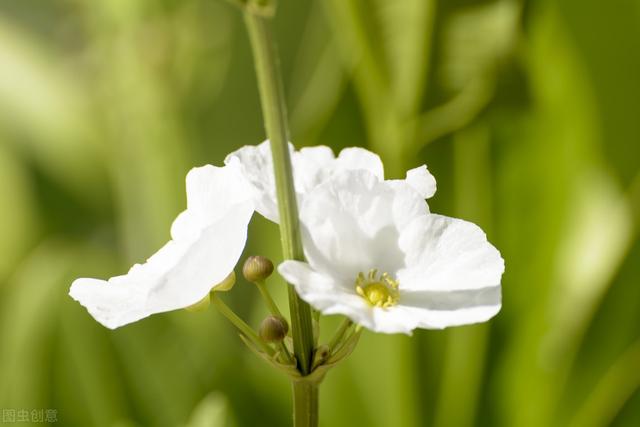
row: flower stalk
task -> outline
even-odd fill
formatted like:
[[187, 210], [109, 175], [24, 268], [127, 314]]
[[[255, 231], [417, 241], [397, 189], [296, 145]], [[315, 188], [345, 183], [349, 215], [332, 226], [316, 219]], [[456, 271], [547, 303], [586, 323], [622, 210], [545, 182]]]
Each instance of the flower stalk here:
[[330, 341], [328, 345], [331, 352], [337, 348], [339, 344], [343, 342], [345, 335], [349, 329], [353, 324], [352, 320], [348, 318], [345, 318], [334, 335]]
[[222, 315], [226, 317], [238, 330], [265, 353], [270, 356], [273, 356], [274, 352], [272, 348], [264, 342], [252, 328], [248, 325], [216, 295], [216, 292], [211, 292], [211, 301], [216, 307]]
[[271, 296], [266, 286], [266, 282], [261, 280], [254, 283], [258, 289], [262, 297], [270, 312], [275, 316], [284, 317], [277, 306], [277, 305]]
[[[263, 1], [259, 4], [247, 5], [243, 8], [245, 21], [253, 53], [265, 127], [271, 145], [278, 202], [281, 242], [284, 258], [294, 260], [304, 259], [290, 156], [288, 147], [289, 135], [286, 110], [276, 50], [270, 26], [273, 8], [273, 4]], [[290, 284], [288, 288], [294, 354], [298, 364], [298, 369], [303, 376], [310, 374], [314, 342], [310, 306], [300, 298]], [[318, 397], [317, 384], [302, 382], [293, 383], [294, 405], [294, 426], [316, 426], [318, 421]]]

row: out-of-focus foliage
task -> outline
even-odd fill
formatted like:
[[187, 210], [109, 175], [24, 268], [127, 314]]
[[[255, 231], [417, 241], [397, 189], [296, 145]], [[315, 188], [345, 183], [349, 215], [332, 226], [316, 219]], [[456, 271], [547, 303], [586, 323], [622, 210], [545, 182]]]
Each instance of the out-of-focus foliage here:
[[[436, 175], [440, 189], [430, 204], [433, 211], [479, 223], [506, 258], [503, 312], [489, 324], [442, 331], [418, 331], [413, 338], [365, 334], [354, 356], [327, 376], [321, 391], [321, 421], [326, 426], [632, 426], [640, 425], [640, 240], [640, 8], [636, 1], [519, 0], [316, 0], [308, 2], [281, 0], [275, 24], [296, 145], [366, 146], [382, 154], [389, 177], [425, 162]], [[175, 312], [156, 316], [115, 331], [105, 330], [65, 294], [73, 277], [108, 277], [125, 271], [131, 263], [145, 259], [167, 240], [170, 222], [184, 206], [183, 178], [190, 166], [221, 162], [226, 152], [264, 139], [248, 41], [238, 11], [222, 0], [120, 0], [91, 2], [78, 0], [0, 0], [0, 409], [56, 409], [61, 426], [160, 426], [285, 425], [289, 422], [290, 400], [288, 382], [243, 348], [235, 333], [213, 309], [200, 313]], [[277, 227], [256, 216], [247, 252], [279, 257]], [[227, 299], [254, 326], [266, 313], [252, 287], [240, 282]], [[275, 279], [271, 284], [284, 308], [285, 286]], [[323, 323], [325, 333], [337, 324], [331, 317]]]

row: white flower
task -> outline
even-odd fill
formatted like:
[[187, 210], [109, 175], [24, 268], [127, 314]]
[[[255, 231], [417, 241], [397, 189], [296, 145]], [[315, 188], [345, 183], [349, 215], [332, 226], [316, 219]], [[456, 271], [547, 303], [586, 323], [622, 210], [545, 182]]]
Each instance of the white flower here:
[[190, 170], [186, 178], [187, 196], [187, 209], [176, 218], [171, 229], [171, 240], [143, 264], [135, 264], [126, 275], [112, 277], [108, 281], [86, 278], [76, 279], [70, 289], [70, 296], [81, 303], [98, 322], [112, 329], [134, 322], [153, 314], [187, 307], [196, 303], [206, 297], [212, 288], [224, 281], [233, 270], [245, 246], [248, 224], [253, 212], [250, 187], [236, 166], [215, 167], [208, 165]]
[[474, 224], [461, 220], [428, 213], [426, 202], [405, 182], [382, 181], [376, 176], [366, 171], [344, 171], [307, 194], [301, 207], [305, 254], [308, 262], [286, 261], [279, 266], [280, 275], [294, 285], [300, 297], [325, 314], [342, 314], [365, 327], [377, 332], [410, 334], [414, 328], [440, 328], [486, 321], [497, 313], [501, 306], [500, 280], [505, 265], [498, 251], [488, 242], [482, 230]]
[[[347, 170], [366, 170], [382, 180], [384, 176], [383, 164], [378, 155], [362, 148], [356, 147], [344, 148], [336, 158], [331, 148], [325, 146], [305, 147], [298, 151], [294, 150], [293, 145], [289, 144], [295, 186], [299, 205], [303, 203], [305, 195], [337, 173]], [[256, 210], [262, 215], [274, 222], [278, 222], [278, 209], [271, 151], [269, 140], [257, 146], [245, 146], [229, 154], [225, 160], [225, 164], [239, 164], [245, 176], [252, 185], [255, 192]], [[420, 194], [423, 199], [432, 197], [436, 190], [436, 181], [424, 165], [407, 172], [406, 182]]]

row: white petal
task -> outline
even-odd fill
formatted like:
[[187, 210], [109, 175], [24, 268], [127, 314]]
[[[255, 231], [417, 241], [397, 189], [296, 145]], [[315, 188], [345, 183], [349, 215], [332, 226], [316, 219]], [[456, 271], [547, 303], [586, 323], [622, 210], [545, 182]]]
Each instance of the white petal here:
[[470, 289], [489, 288], [499, 286], [504, 269], [504, 262], [498, 250], [487, 241], [485, 233], [475, 224], [458, 219], [432, 214], [415, 219], [402, 233], [400, 240], [400, 246], [406, 254], [406, 268], [398, 272], [401, 289], [417, 291], [452, 291]]
[[299, 152], [293, 151], [293, 146], [291, 146], [292, 156], [292, 165], [296, 190], [300, 194], [305, 194], [324, 182], [331, 175], [335, 158], [333, 151], [329, 147], [325, 146], [304, 147]]
[[212, 222], [226, 214], [226, 207], [251, 200], [251, 188], [249, 184], [244, 178], [239, 165], [232, 165], [221, 167], [207, 165], [191, 169], [186, 177], [187, 209], [203, 216], [206, 222]]
[[380, 180], [384, 180], [384, 169], [382, 161], [378, 155], [365, 149], [358, 147], [350, 147], [342, 149], [337, 159], [336, 171], [353, 170], [366, 170], [373, 174]]
[[421, 166], [407, 171], [405, 181], [419, 193], [423, 198], [428, 199], [434, 195], [436, 191], [436, 181], [432, 174], [427, 169], [426, 164]]
[[372, 307], [355, 293], [355, 285], [351, 282], [348, 287], [343, 283], [337, 282], [333, 277], [317, 272], [308, 263], [297, 261], [284, 261], [278, 268], [279, 273], [296, 288], [296, 291], [300, 297], [325, 315], [340, 314], [348, 317], [356, 323], [375, 332], [384, 333], [398, 333], [411, 334], [412, 330], [419, 326], [424, 327], [421, 322], [424, 318], [422, 311], [415, 313], [413, 307], [396, 306], [385, 309]]
[[[299, 205], [303, 203], [305, 196], [337, 173], [347, 170], [366, 170], [383, 180], [383, 166], [379, 157], [375, 154], [364, 149], [355, 147], [343, 149], [337, 159], [330, 148], [325, 146], [306, 147], [296, 152], [293, 145], [289, 144], [295, 187]], [[257, 146], [246, 146], [229, 154], [225, 160], [226, 165], [236, 164], [253, 188], [256, 208], [261, 215], [274, 222], [278, 222], [279, 218], [272, 159], [269, 140]]]
[[456, 291], [431, 291], [401, 292], [399, 308], [410, 317], [417, 327], [431, 329], [441, 329], [447, 327], [464, 325], [483, 322], [488, 320], [499, 312], [501, 308], [501, 286], [496, 286], [476, 289], [468, 289]]
[[402, 333], [410, 335], [415, 328], [435, 329], [472, 324], [487, 321], [498, 313], [501, 307], [501, 300], [500, 287], [471, 290], [453, 292], [431, 293], [428, 292], [407, 294], [401, 295], [399, 305], [384, 309], [380, 308], [374, 309], [372, 325], [362, 325], [378, 333]]
[[118, 285], [118, 280], [114, 277], [107, 282], [102, 280], [87, 278], [76, 279], [72, 284], [69, 294], [75, 300], [84, 306], [95, 319], [107, 328], [114, 329], [121, 326], [141, 319], [151, 314], [144, 306], [145, 295], [139, 287]]
[[370, 269], [376, 268], [382, 271], [395, 271], [404, 265], [404, 254], [398, 246], [399, 231], [415, 218], [426, 213], [426, 203], [417, 193], [405, 184], [379, 180], [369, 172], [361, 170], [340, 172], [308, 195], [301, 209], [301, 218], [306, 255], [310, 263], [318, 270], [347, 280], [354, 280], [358, 272], [366, 272]]
[[134, 265], [126, 275], [114, 277], [107, 281], [92, 279], [77, 279], [71, 286], [70, 295], [88, 309], [92, 316], [106, 327], [113, 329], [138, 320], [153, 314], [187, 307], [199, 301], [206, 296], [215, 285], [223, 281], [233, 270], [245, 246], [248, 224], [253, 212], [252, 198], [244, 179], [233, 166], [222, 168], [208, 166], [192, 170], [187, 177], [188, 208], [177, 217], [172, 227], [172, 239], [145, 263]]
[[187, 175], [186, 179], [187, 209], [178, 216], [172, 225], [171, 234], [173, 239], [193, 237], [204, 228], [227, 214], [229, 207], [252, 200], [254, 195], [250, 186], [241, 173], [241, 168], [236, 164], [223, 167], [208, 165], [191, 169]]
[[269, 141], [266, 141], [256, 146], [245, 146], [233, 152], [226, 157], [225, 162], [226, 165], [237, 165], [245, 178], [253, 188], [255, 208], [261, 215], [274, 222], [278, 222], [278, 212], [273, 164]]
[[[256, 209], [261, 215], [274, 222], [279, 222], [279, 216], [272, 155], [269, 141], [268, 140], [256, 146], [245, 146], [229, 154], [225, 160], [225, 164], [230, 165], [234, 164], [238, 166], [248, 182], [253, 187]], [[289, 143], [289, 150], [294, 178], [294, 185], [299, 198], [325, 180], [330, 175], [335, 158], [331, 148], [324, 146], [308, 147], [296, 152], [293, 145]]]
[[300, 261], [290, 260], [286, 260], [278, 266], [278, 272], [287, 282], [293, 284], [300, 295], [305, 294], [311, 294], [315, 293], [320, 294], [325, 293], [329, 294], [338, 291], [341, 286], [331, 276], [322, 274], [312, 269], [308, 263]]
[[400, 306], [394, 306], [387, 308], [377, 308], [373, 309], [373, 313], [371, 325], [362, 325], [375, 332], [391, 334], [400, 333], [411, 335], [413, 330], [418, 326], [418, 319], [412, 313]]
[[347, 288], [344, 283], [338, 282], [332, 277], [313, 270], [310, 265], [304, 262], [288, 260], [279, 265], [278, 271], [285, 280], [294, 286], [298, 295], [316, 309], [326, 315], [337, 314], [345, 315], [357, 323], [366, 326], [372, 324], [372, 309], [355, 291], [355, 286]]

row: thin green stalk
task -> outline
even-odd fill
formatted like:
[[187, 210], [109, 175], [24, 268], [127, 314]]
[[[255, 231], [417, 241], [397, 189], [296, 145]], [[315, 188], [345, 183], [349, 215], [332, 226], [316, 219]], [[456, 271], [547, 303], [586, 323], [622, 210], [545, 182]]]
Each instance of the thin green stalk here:
[[342, 340], [344, 336], [347, 331], [353, 324], [350, 318], [346, 318], [342, 323], [332, 338], [328, 345], [332, 352], [336, 347]]
[[[278, 201], [282, 250], [285, 259], [304, 260], [304, 255], [301, 238], [291, 163], [288, 147], [288, 128], [286, 112], [278, 68], [277, 56], [270, 28], [269, 18], [246, 9], [244, 15], [253, 52], [266, 131], [271, 144]], [[294, 352], [298, 361], [301, 373], [308, 374], [313, 350], [313, 338], [311, 318], [309, 305], [300, 299], [293, 288], [289, 286], [289, 294]]]
[[224, 316], [249, 339], [263, 350], [267, 354], [272, 356], [274, 353], [273, 349], [262, 340], [255, 331], [238, 316], [217, 296], [216, 292], [212, 292], [210, 297], [211, 301]]
[[[262, 8], [249, 4], [244, 10], [244, 16], [253, 53], [265, 127], [271, 146], [278, 203], [281, 240], [284, 259], [304, 260], [304, 255], [301, 237], [290, 156], [288, 147], [289, 135], [286, 110], [278, 64], [277, 54], [270, 26], [270, 4]], [[314, 343], [310, 305], [300, 299], [293, 287], [289, 284], [288, 289], [294, 352], [301, 375], [310, 374]], [[294, 425], [315, 427], [318, 422], [318, 396], [317, 385], [303, 382], [293, 384], [294, 404]]]
[[294, 363], [294, 360], [286, 345], [282, 340], [278, 345], [281, 351], [286, 362], [292, 364]]
[[283, 317], [282, 314], [267, 289], [264, 281], [256, 281], [255, 284], [260, 292], [263, 299], [269, 310], [274, 316]]

